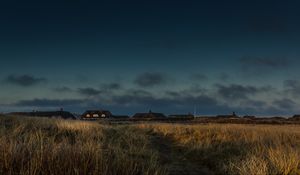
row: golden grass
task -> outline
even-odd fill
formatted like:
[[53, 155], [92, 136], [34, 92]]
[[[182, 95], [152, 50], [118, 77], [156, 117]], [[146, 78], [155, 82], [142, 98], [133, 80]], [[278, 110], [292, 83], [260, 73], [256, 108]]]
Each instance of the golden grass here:
[[172, 125], [168, 124], [150, 125], [145, 124], [138, 126], [142, 128], [152, 128], [154, 132], [162, 134], [164, 137], [168, 137], [173, 141], [173, 145], [184, 150], [185, 158], [190, 159], [190, 162], [198, 162], [199, 165], [205, 165], [216, 172], [222, 174], [285, 174], [300, 174], [300, 126], [291, 126], [283, 125], [279, 126], [265, 125], [245, 125], [223, 124], [193, 125]]
[[134, 131], [134, 128], [104, 126], [97, 123], [48, 119], [40, 119], [0, 118], [0, 174], [20, 174], [24, 175], [47, 174], [59, 175], [60, 174], [102, 174], [106, 175], [115, 174], [164, 174], [164, 168], [158, 164], [158, 157], [157, 152], [150, 147], [150, 140], [146, 134]]
[[0, 174], [20, 174], [24, 175], [49, 174], [59, 175], [64, 174], [101, 174], [106, 175], [123, 174], [127, 175], [136, 174], [185, 174], [236, 174], [247, 175], [300, 174], [300, 126], [294, 125], [249, 125], [227, 124], [199, 124], [195, 125], [177, 124], [165, 124], [161, 123], [149, 124], [115, 125], [101, 124], [97, 122], [76, 121], [36, 118], [0, 117]]

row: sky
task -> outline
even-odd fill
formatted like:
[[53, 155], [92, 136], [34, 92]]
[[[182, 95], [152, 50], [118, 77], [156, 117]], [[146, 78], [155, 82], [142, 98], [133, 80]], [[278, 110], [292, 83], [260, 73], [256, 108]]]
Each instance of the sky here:
[[75, 0], [31, 1], [12, 0], [0, 2], [0, 112], [43, 110], [57, 110], [61, 108], [72, 112], [81, 113], [88, 109], [107, 109], [116, 114], [133, 114], [137, 112], [146, 112], [150, 110], [167, 114], [195, 112], [199, 115], [227, 114], [233, 111], [241, 115], [289, 115], [300, 113], [300, 81], [299, 77], [300, 35], [300, 1], [259, 0], [229, 1], [201, 1], [197, 0], [175, 1], [160, 0], [138, 1], [86, 1]]

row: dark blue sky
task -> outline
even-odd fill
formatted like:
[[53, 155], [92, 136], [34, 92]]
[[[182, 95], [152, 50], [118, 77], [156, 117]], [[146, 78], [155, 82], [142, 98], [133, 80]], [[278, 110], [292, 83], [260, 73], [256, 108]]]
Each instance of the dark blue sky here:
[[192, 112], [196, 106], [198, 114], [228, 113], [234, 110], [241, 114], [280, 115], [288, 115], [300, 112], [298, 96], [300, 95], [299, 63], [300, 27], [300, 3], [295, 1], [172, 1], [17, 1], [12, 0], [0, 3], [0, 45], [1, 111], [24, 110], [43, 110], [63, 108], [79, 113], [86, 109], [107, 108], [113, 112], [129, 114], [150, 109], [167, 113], [183, 113]]

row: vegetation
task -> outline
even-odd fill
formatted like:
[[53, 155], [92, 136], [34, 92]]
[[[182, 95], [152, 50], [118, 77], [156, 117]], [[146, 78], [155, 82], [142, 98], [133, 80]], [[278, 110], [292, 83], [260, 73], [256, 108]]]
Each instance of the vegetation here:
[[106, 123], [37, 118], [0, 117], [0, 174], [21, 174], [25, 175], [46, 174], [101, 174], [105, 175], [124, 174], [204, 174], [300, 174], [300, 126], [294, 125], [259, 125], [225, 124], [165, 124], [161, 123], [115, 124], [111, 125]]

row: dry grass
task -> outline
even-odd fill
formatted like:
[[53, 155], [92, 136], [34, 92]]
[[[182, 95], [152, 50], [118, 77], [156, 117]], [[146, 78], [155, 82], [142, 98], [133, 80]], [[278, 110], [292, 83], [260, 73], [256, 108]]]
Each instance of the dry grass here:
[[208, 167], [216, 173], [221, 174], [241, 174], [245, 175], [254, 174], [300, 174], [300, 126], [246, 125], [220, 124], [198, 125], [189, 126], [185, 125], [172, 125], [168, 124], [152, 125], [144, 125], [139, 126], [143, 128], [152, 128], [154, 132], [159, 133], [166, 138], [170, 138], [175, 149], [181, 148], [183, 151], [184, 158], [189, 160], [189, 162], [196, 162], [200, 165], [204, 165]]
[[34, 119], [0, 118], [0, 174], [20, 174], [24, 175], [47, 174], [59, 175], [60, 174], [102, 174], [106, 175], [115, 174], [165, 174], [164, 169], [158, 163], [158, 154], [150, 146], [150, 140], [145, 133], [137, 132], [133, 128], [123, 127], [114, 127], [104, 126], [96, 123], [48, 119]]
[[170, 174], [225, 174], [240, 174], [244, 175], [255, 174], [261, 175], [272, 174], [300, 174], [300, 126], [292, 125], [250, 125], [216, 124], [203, 125], [165, 124], [160, 123], [152, 124], [114, 125], [102, 124], [95, 122], [88, 122], [48, 119], [0, 117], [0, 174], [21, 174], [25, 175], [46, 174], [101, 174], [105, 175], [122, 174]]

